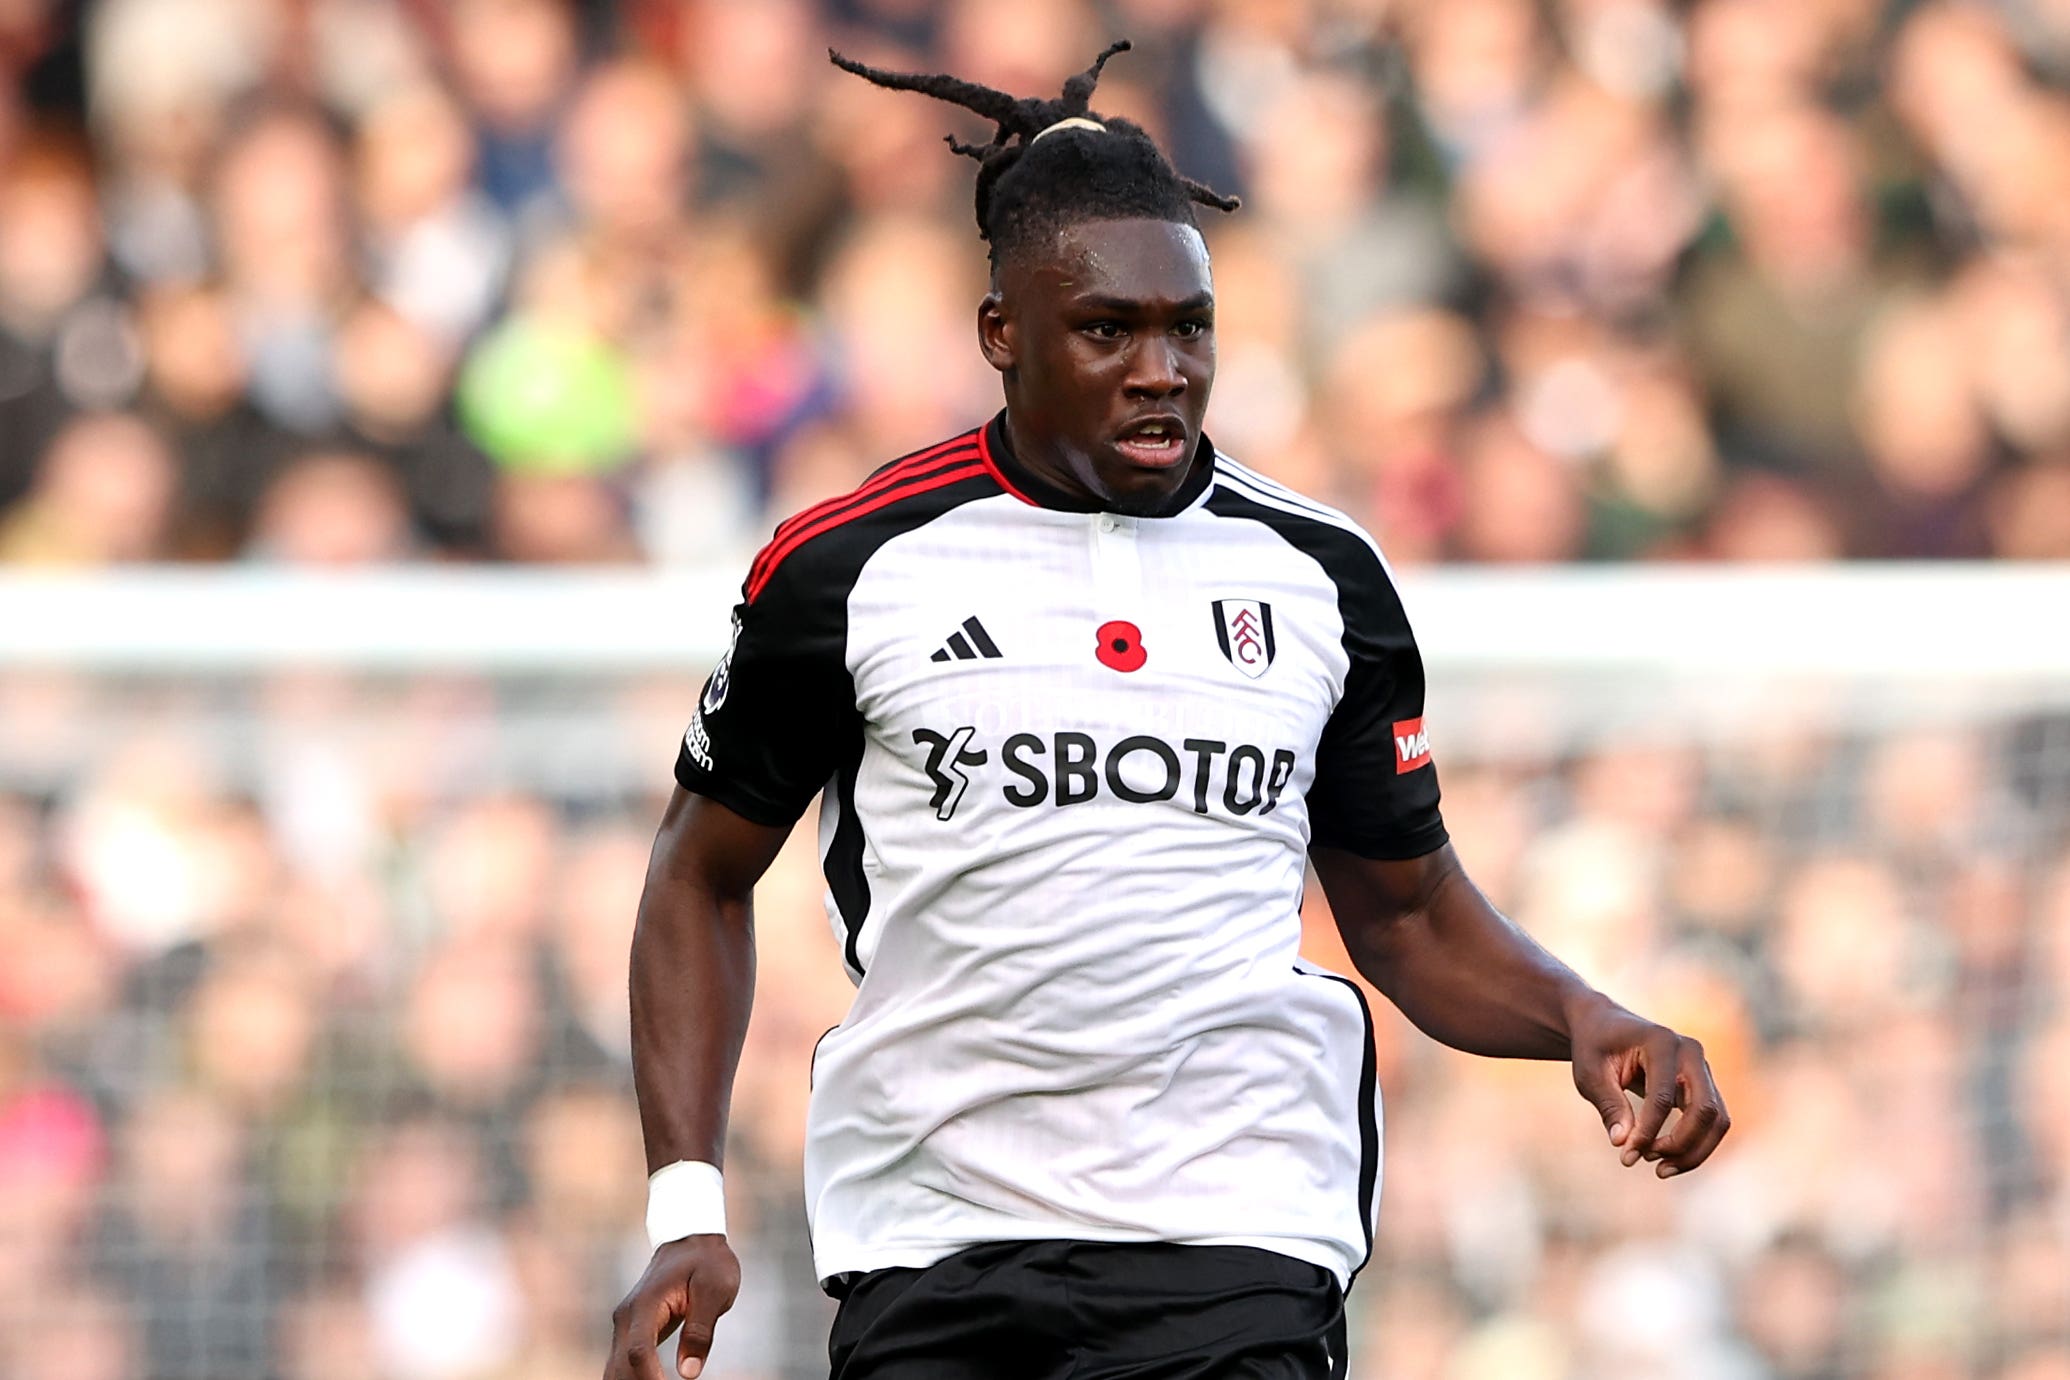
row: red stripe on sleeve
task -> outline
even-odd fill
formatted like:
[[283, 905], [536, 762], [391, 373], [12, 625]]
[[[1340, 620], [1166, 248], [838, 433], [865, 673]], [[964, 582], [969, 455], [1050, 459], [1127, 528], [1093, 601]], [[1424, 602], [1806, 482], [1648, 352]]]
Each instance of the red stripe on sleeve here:
[[935, 459], [959, 447], [974, 444], [977, 438], [973, 432], [964, 432], [959, 436], [898, 458], [844, 494], [836, 494], [830, 499], [823, 499], [777, 523], [772, 541], [784, 536], [786, 528], [794, 528], [816, 513], [880, 487], [917, 466], [926, 459]]
[[952, 449], [973, 444], [976, 436], [968, 432], [896, 460], [852, 490], [821, 501], [787, 519], [775, 529], [772, 540], [781, 539], [788, 529], [793, 529], [816, 514], [879, 487], [923, 462], [943, 455]]
[[943, 471], [912, 479], [908, 482], [876, 493], [866, 501], [837, 513], [830, 514], [808, 528], [799, 529], [781, 542], [773, 542], [758, 562], [759, 572], [751, 575], [745, 598], [750, 603], [754, 602], [787, 556], [814, 537], [901, 500], [986, 473], [986, 468], [979, 459], [969, 459]]
[[857, 488], [814, 505], [780, 524], [751, 567], [749, 583], [756, 582], [773, 551], [806, 526], [817, 522], [894, 485], [924, 476], [946, 465], [966, 462], [977, 454], [976, 448], [968, 444], [968, 438], [959, 438], [964, 447], [944, 454], [959, 443], [953, 441], [897, 462]]

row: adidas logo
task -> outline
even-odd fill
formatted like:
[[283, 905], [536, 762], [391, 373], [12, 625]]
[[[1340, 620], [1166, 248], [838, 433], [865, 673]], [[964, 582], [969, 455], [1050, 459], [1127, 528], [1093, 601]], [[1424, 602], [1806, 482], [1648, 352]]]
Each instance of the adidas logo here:
[[996, 659], [1003, 655], [975, 615], [963, 621], [960, 631], [951, 634], [944, 646], [936, 650], [930, 658], [930, 662], [946, 662], [951, 660]]

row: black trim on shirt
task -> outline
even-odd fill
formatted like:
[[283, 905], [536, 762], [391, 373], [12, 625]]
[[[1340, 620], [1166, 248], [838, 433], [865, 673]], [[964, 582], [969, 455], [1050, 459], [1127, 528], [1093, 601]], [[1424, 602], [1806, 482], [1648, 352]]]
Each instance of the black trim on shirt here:
[[1423, 716], [1424, 673], [1406, 613], [1376, 550], [1359, 534], [1325, 518], [1263, 502], [1227, 481], [1215, 485], [1204, 506], [1217, 516], [1261, 522], [1319, 564], [1336, 589], [1348, 669], [1342, 695], [1317, 743], [1315, 780], [1308, 793], [1312, 846], [1340, 848], [1377, 861], [1419, 858], [1443, 846], [1448, 837], [1438, 807], [1440, 795], [1434, 765], [1398, 772], [1393, 725]]
[[1371, 1260], [1374, 1244], [1374, 1221], [1381, 1152], [1381, 1134], [1377, 1116], [1377, 1073], [1376, 1032], [1370, 1004], [1359, 985], [1343, 975], [1298, 967], [1296, 973], [1338, 983], [1351, 992], [1359, 1007], [1365, 1034], [1360, 1078], [1358, 1118], [1361, 1146], [1358, 1198], [1366, 1249], [1365, 1257], [1351, 1273], [1346, 1289]]
[[858, 951], [859, 938], [870, 908], [871, 894], [863, 860], [866, 841], [854, 794], [862, 753], [862, 738], [858, 733], [851, 757], [841, 765], [831, 786], [835, 793], [839, 813], [823, 863], [823, 872], [846, 933], [843, 949], [844, 961], [859, 980], [865, 969]]
[[782, 557], [763, 564], [759, 593], [734, 607], [739, 629], [722, 672], [708, 679], [692, 734], [703, 733], [711, 765], [699, 764], [686, 741], [677, 754], [674, 775], [684, 789], [710, 798], [760, 825], [789, 829], [821, 789], [835, 789], [841, 813], [823, 867], [847, 932], [846, 956], [858, 975], [863, 970], [855, 947], [871, 901], [862, 859], [867, 845], [853, 799], [855, 773], [862, 754], [864, 728], [847, 662], [848, 598], [867, 561], [887, 542], [972, 501], [1000, 494], [999, 483], [973, 460], [970, 475], [941, 483], [927, 478], [882, 488], [860, 503], [838, 506], [782, 537]]

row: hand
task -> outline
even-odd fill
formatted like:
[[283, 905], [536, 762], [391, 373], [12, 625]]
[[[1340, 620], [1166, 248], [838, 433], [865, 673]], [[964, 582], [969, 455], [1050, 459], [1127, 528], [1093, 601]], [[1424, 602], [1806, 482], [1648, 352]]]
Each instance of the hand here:
[[[1627, 1168], [1643, 1160], [1657, 1162], [1656, 1175], [1664, 1179], [1697, 1167], [1707, 1159], [1730, 1128], [1730, 1119], [1699, 1043], [1605, 1001], [1569, 1021], [1574, 1080], [1579, 1093], [1599, 1109], [1613, 1146], [1622, 1147], [1622, 1162]], [[1640, 1094], [1636, 1118], [1626, 1091]], [[1666, 1126], [1671, 1112], [1677, 1114], [1672, 1127]]]
[[656, 1348], [678, 1321], [682, 1323], [676, 1370], [683, 1380], [694, 1380], [701, 1372], [712, 1342], [717, 1319], [733, 1305], [740, 1286], [740, 1265], [723, 1235], [693, 1235], [658, 1247], [646, 1271], [613, 1313], [612, 1349], [603, 1380], [665, 1380]]

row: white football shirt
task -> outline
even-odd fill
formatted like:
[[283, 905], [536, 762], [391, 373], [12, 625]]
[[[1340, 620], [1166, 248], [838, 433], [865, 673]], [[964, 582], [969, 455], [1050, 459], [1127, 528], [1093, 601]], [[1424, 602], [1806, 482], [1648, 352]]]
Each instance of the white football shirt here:
[[1349, 519], [1242, 468], [1203, 439], [1184, 486], [1159, 517], [1099, 512], [1046, 484], [1012, 457], [1002, 418], [888, 466], [856, 490], [790, 519], [753, 563], [734, 617], [734, 643], [708, 682], [676, 763], [679, 783], [757, 822], [788, 828], [818, 793], [829, 915], [857, 990], [851, 1010], [814, 1054], [805, 1176], [817, 1270], [823, 1281], [886, 1267], [921, 1267], [981, 1241], [1059, 1239], [1256, 1245], [1326, 1267], [1347, 1283], [1370, 1252], [1379, 1175], [1379, 1112], [1369, 1014], [1356, 986], [1298, 960], [1306, 851], [1313, 842], [1377, 858], [1418, 858], [1446, 841], [1423, 721], [1423, 667], [1379, 549]]

